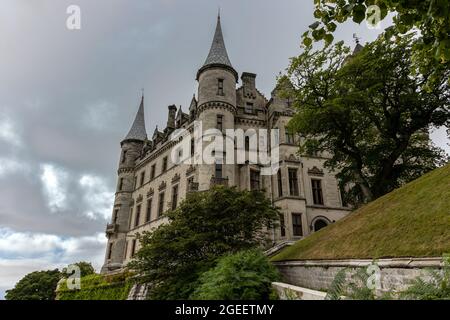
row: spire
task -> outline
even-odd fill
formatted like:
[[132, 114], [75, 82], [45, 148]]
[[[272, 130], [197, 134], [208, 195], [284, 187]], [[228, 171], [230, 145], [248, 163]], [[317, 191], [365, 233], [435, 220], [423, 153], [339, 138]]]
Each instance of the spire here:
[[130, 130], [127, 135], [124, 139], [123, 141], [130, 140], [136, 140], [143, 141], [147, 139], [147, 135], [145, 126], [144, 107], [144, 95], [142, 94], [141, 102], [137, 113], [134, 121]]
[[219, 10], [216, 28], [212, 44], [208, 55], [203, 66], [199, 71], [197, 77], [205, 69], [211, 66], [221, 65], [231, 69], [235, 73], [237, 78], [237, 74], [232, 65], [229, 59], [225, 45], [221, 26], [220, 9]]

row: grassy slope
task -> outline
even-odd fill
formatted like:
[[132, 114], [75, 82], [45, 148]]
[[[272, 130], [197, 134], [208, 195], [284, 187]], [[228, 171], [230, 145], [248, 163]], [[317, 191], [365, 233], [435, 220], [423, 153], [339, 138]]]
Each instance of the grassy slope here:
[[357, 258], [408, 257], [440, 256], [444, 253], [450, 253], [450, 164], [431, 172], [416, 180], [374, 201], [350, 214], [345, 218], [319, 231], [287, 248], [271, 259], [274, 261], [304, 259], [334, 259]]

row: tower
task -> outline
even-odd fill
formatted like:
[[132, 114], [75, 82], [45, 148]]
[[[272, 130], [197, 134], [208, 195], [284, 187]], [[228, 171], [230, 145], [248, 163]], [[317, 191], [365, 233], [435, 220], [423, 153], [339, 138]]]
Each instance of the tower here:
[[105, 262], [102, 268], [102, 272], [106, 272], [121, 268], [126, 254], [126, 236], [129, 229], [129, 221], [132, 208], [132, 194], [135, 184], [135, 178], [134, 169], [136, 160], [139, 156], [147, 138], [144, 115], [144, 97], [142, 96], [140, 105], [134, 121], [130, 130], [121, 143], [121, 154], [119, 162], [117, 187], [115, 197], [112, 218], [111, 222], [107, 226], [106, 232], [108, 237], [107, 252], [106, 250]]
[[[196, 110], [197, 119], [201, 121], [203, 130], [215, 128], [225, 133], [225, 129], [234, 128], [234, 117], [236, 113], [236, 84], [238, 80], [238, 74], [230, 62], [225, 45], [221, 25], [220, 14], [217, 18], [217, 23], [213, 40], [209, 53], [203, 66], [198, 70], [196, 78], [198, 82], [198, 100]], [[199, 181], [205, 181], [198, 186], [202, 190], [209, 189], [210, 185], [208, 177], [211, 177], [211, 183], [216, 184], [223, 184], [234, 183], [234, 173], [233, 169], [226, 166], [217, 161], [215, 165], [202, 165], [199, 169], [199, 174], [205, 177]], [[209, 142], [203, 142], [203, 151]]]

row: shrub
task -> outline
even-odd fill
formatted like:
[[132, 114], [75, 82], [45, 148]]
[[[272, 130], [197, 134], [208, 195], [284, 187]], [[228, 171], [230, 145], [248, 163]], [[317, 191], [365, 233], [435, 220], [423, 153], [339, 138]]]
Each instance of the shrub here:
[[216, 267], [205, 273], [200, 277], [200, 285], [196, 290], [191, 297], [192, 299], [219, 300], [258, 300], [271, 298], [272, 290], [271, 283], [279, 279], [279, 275], [274, 266], [270, 263], [265, 255], [260, 250], [247, 250], [230, 255], [226, 255], [219, 260]]

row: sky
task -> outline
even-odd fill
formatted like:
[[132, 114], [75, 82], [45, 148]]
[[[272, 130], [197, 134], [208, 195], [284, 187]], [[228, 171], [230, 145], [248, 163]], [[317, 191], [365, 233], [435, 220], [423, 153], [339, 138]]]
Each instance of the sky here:
[[[2, 0], [0, 6], [0, 297], [28, 272], [58, 268], [82, 260], [92, 262], [98, 272], [103, 260], [106, 242], [105, 227], [111, 215], [120, 149], [119, 143], [129, 130], [140, 101], [141, 87], [145, 90], [147, 132], [150, 137], [156, 125], [164, 129], [167, 116], [167, 105], [182, 105], [185, 112], [196, 89], [195, 75], [207, 56], [213, 35], [219, 6], [226, 45], [232, 64], [239, 73], [252, 72], [257, 74], [257, 87], [267, 98], [276, 84], [276, 76], [288, 66], [289, 58], [300, 53], [300, 36], [313, 21], [313, 0], [98, 0]], [[365, 24], [357, 25], [351, 22], [338, 27], [335, 38], [353, 46], [355, 32], [363, 43], [374, 40], [381, 30], [370, 30]], [[66, 25], [69, 5], [78, 5], [81, 10], [81, 30], [69, 30]], [[450, 152], [445, 130], [441, 129], [432, 133], [433, 141]], [[381, 29], [389, 24], [383, 20]]]

